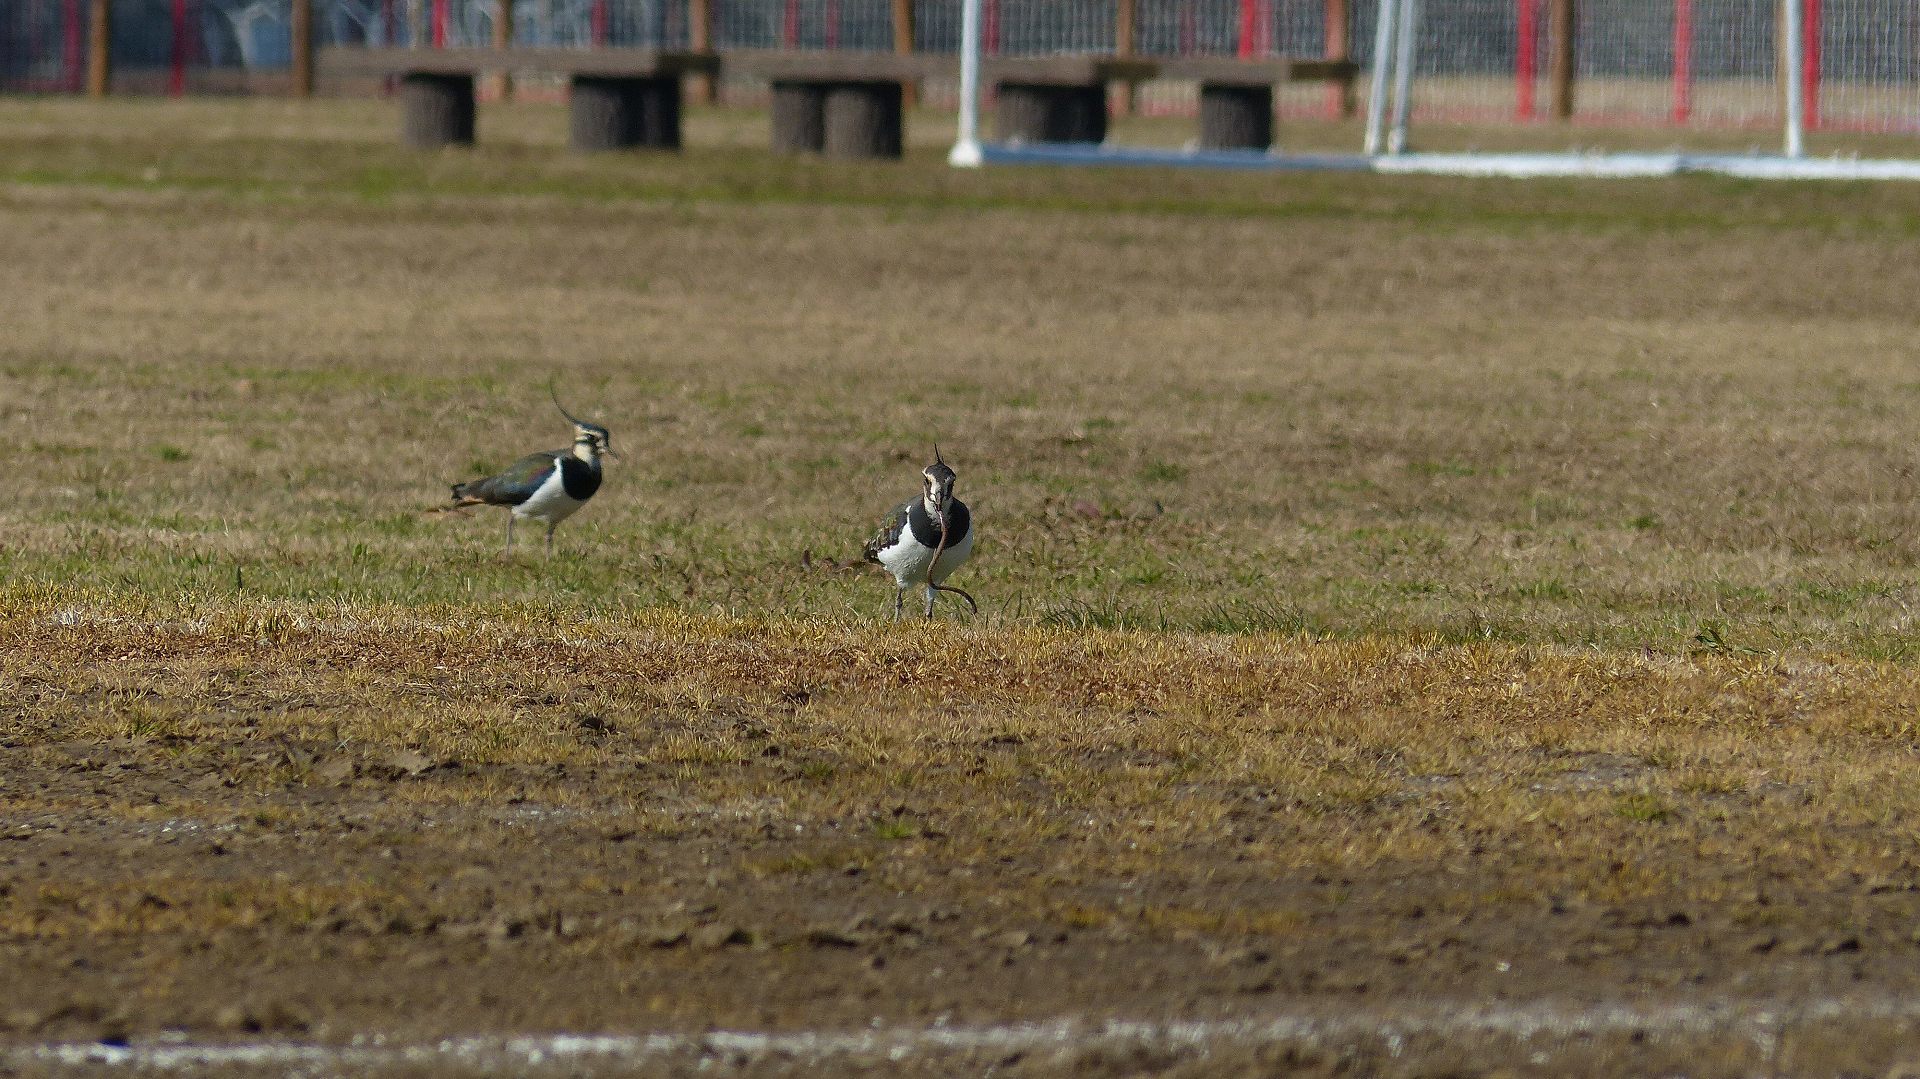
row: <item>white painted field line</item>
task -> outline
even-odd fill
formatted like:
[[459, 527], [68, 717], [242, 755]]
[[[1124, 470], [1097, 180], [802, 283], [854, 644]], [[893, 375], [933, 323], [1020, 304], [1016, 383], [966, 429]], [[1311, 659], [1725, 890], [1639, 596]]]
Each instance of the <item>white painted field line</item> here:
[[1651, 1039], [1714, 1036], [1745, 1042], [1770, 1053], [1782, 1032], [1804, 1024], [1831, 1021], [1908, 1021], [1920, 1019], [1920, 997], [1876, 996], [1801, 1000], [1728, 999], [1704, 1002], [1571, 1004], [1547, 1002], [1515, 1006], [1478, 1003], [1325, 1015], [1301, 1013], [1229, 1020], [1092, 1022], [1077, 1020], [962, 1027], [900, 1026], [844, 1031], [719, 1031], [702, 1034], [558, 1035], [459, 1038], [408, 1044], [369, 1039], [342, 1046], [277, 1042], [120, 1045], [61, 1043], [0, 1049], [0, 1063], [11, 1067], [136, 1068], [154, 1071], [186, 1071], [215, 1067], [318, 1067], [357, 1072], [426, 1065], [490, 1074], [511, 1074], [539, 1068], [624, 1067], [667, 1058], [810, 1061], [861, 1059], [902, 1062], [975, 1052], [1073, 1051], [1141, 1047], [1195, 1052], [1272, 1044], [1312, 1046], [1363, 1041], [1396, 1053], [1410, 1039], [1494, 1036], [1550, 1051], [1548, 1043], [1584, 1035], [1637, 1032]]

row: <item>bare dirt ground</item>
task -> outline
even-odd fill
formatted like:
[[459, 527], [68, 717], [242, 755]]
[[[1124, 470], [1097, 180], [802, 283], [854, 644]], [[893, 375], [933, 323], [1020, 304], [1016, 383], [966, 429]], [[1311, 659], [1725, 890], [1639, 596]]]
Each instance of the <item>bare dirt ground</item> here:
[[[1776, 660], [1624, 659], [1509, 649], [1054, 632], [820, 630], [654, 618], [525, 634], [479, 624], [440, 629], [408, 616], [302, 627], [213, 614], [182, 626], [128, 626], [86, 611], [19, 600], [8, 623], [9, 738], [2, 1020], [14, 1044], [74, 1043], [431, 1044], [480, 1036], [459, 1054], [377, 1056], [339, 1071], [515, 1071], [539, 1059], [484, 1038], [509, 1033], [653, 1034], [653, 1042], [603, 1045], [603, 1064], [672, 1071], [1003, 1071], [1007, 1073], [1656, 1073], [1884, 1073], [1910, 1045], [1920, 908], [1911, 831], [1916, 769], [1907, 738], [1920, 681], [1904, 670]], [[16, 1073], [61, 1070], [42, 1050], [5, 1058]], [[713, 1030], [792, 1040], [706, 1039]]]
[[[1912, 432], [1920, 426], [1920, 373], [1911, 356], [1920, 191], [1721, 183], [1550, 184], [1022, 171], [953, 175], [926, 149], [895, 168], [767, 160], [749, 114], [696, 112], [684, 158], [567, 158], [556, 109], [490, 111], [478, 152], [417, 159], [390, 148], [392, 117], [380, 103], [81, 105], [0, 101], [0, 466], [14, 481], [0, 531], [0, 1074], [85, 1072], [1204, 1075], [1886, 1074], [1920, 1062], [1920, 868]], [[561, 537], [561, 558], [498, 557], [499, 521], [423, 514], [445, 487], [556, 437], [544, 386], [552, 374], [631, 456]], [[886, 586], [847, 563], [937, 434], [984, 529], [964, 583], [987, 603], [979, 621], [885, 626]]]
[[[344, 1071], [516, 1071], [538, 1058], [486, 1036], [561, 1032], [653, 1036], [562, 1059], [566, 1070], [645, 1063], [649, 1070], [1081, 1074], [1594, 1073], [1885, 1073], [1911, 1044], [1920, 895], [1910, 830], [1917, 765], [1906, 741], [1920, 682], [1907, 670], [1774, 660], [1611, 658], [1548, 651], [1039, 631], [825, 630], [658, 617], [529, 633], [480, 622], [444, 629], [406, 617], [304, 625], [209, 613], [188, 625], [131, 627], [87, 610], [17, 600], [8, 618], [5, 931], [9, 970], [0, 1007], [12, 1043], [387, 1045]], [[62, 1068], [44, 1049], [3, 1058], [23, 1075]]]

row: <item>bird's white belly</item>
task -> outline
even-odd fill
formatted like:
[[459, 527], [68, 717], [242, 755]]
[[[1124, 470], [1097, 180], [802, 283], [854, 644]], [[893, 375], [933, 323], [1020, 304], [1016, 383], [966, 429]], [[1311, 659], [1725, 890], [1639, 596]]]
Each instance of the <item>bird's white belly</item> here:
[[556, 467], [545, 483], [524, 502], [514, 508], [512, 512], [516, 517], [537, 519], [550, 524], [557, 524], [572, 514], [584, 504], [567, 495], [562, 477], [562, 468]]
[[973, 543], [972, 529], [959, 542], [941, 551], [937, 568], [933, 564], [935, 548], [922, 545], [913, 536], [911, 530], [903, 528], [900, 543], [878, 554], [880, 562], [902, 586], [928, 583], [931, 569], [931, 583], [941, 583], [970, 557]]

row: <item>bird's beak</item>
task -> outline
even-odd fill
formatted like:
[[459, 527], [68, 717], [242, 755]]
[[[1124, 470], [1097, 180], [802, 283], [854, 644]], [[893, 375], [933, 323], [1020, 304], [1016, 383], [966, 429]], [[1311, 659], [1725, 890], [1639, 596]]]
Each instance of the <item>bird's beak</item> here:
[[609, 456], [616, 458], [623, 458], [623, 454], [613, 448], [609, 445], [604, 448], [604, 452]]

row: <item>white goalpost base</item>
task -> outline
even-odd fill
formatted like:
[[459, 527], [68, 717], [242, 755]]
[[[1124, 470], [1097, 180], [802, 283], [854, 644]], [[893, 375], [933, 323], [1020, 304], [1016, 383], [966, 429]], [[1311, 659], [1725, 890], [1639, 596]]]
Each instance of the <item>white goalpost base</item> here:
[[1475, 153], [1323, 154], [1185, 150], [1082, 144], [1017, 145], [976, 142], [956, 145], [948, 160], [952, 166], [1019, 165], [1182, 167], [1251, 171], [1327, 171], [1524, 179], [1543, 178], [1653, 178], [1692, 174], [1714, 174], [1745, 179], [1801, 180], [1920, 181], [1920, 160], [1800, 157], [1680, 153]]
[[989, 143], [980, 138], [982, 0], [962, 0], [960, 127], [948, 161], [956, 167], [1010, 164], [1173, 167], [1281, 171], [1320, 170], [1385, 174], [1523, 178], [1649, 178], [1693, 174], [1713, 174], [1746, 179], [1870, 181], [1920, 179], [1920, 160], [1805, 156], [1804, 142], [1806, 100], [1798, 77], [1806, 45], [1801, 32], [1804, 0], [1782, 0], [1780, 71], [1784, 71], [1781, 155], [1683, 152], [1497, 152], [1421, 153], [1408, 150], [1416, 30], [1420, 13], [1419, 0], [1381, 0], [1369, 86], [1363, 150], [1356, 154], [1296, 153], [1243, 150], [1178, 150], [1094, 144]]

